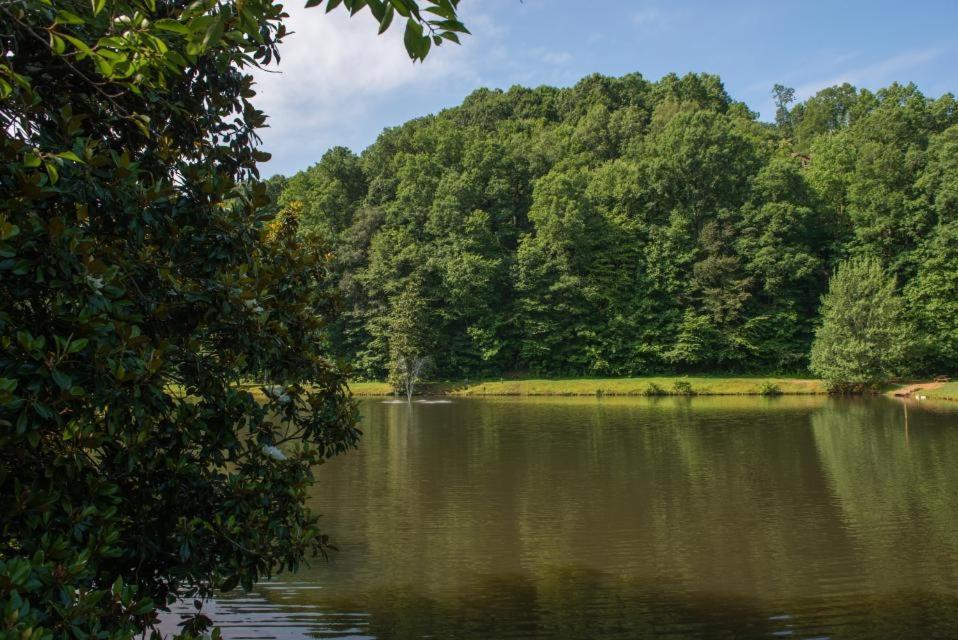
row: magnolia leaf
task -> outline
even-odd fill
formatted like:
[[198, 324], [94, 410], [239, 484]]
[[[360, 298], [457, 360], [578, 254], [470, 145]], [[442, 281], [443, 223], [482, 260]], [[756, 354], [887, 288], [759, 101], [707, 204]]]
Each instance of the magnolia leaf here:
[[89, 45], [83, 41], [75, 37], [63, 33], [63, 37], [76, 47], [77, 50], [84, 56], [93, 56], [93, 52]]
[[381, 34], [385, 32], [390, 26], [393, 20], [395, 12], [393, 5], [389, 4], [386, 8], [383, 16], [380, 22], [378, 33]]
[[51, 376], [59, 388], [66, 390], [72, 386], [72, 379], [69, 375], [58, 370], [55, 369], [51, 371]]
[[57, 168], [55, 163], [51, 162], [45, 162], [44, 165], [51, 184], [56, 184], [59, 179], [59, 171]]
[[64, 54], [66, 47], [66, 41], [58, 35], [51, 31], [50, 34], [50, 44], [55, 53], [60, 54]]
[[404, 44], [407, 51], [411, 58], [416, 59], [420, 57], [419, 54], [421, 47], [420, 42], [423, 36], [423, 28], [421, 24], [413, 18], [407, 19], [404, 35]]
[[85, 23], [84, 19], [73, 13], [63, 9], [57, 11], [56, 21], [63, 24], [83, 24]]
[[156, 28], [167, 31], [176, 33], [182, 35], [188, 35], [191, 33], [189, 28], [185, 25], [176, 20], [170, 19], [161, 19], [154, 22], [153, 24]]

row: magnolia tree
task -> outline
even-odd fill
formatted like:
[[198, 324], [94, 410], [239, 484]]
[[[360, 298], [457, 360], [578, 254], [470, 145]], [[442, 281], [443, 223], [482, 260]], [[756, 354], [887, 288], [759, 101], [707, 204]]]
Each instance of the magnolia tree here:
[[[257, 148], [257, 132], [267, 117], [253, 106], [252, 68], [273, 63], [286, 30], [282, 5], [266, 0], [14, 0], [0, 3], [0, 500], [0, 639], [128, 638], [152, 629], [158, 609], [185, 595], [209, 596], [297, 566], [310, 554], [324, 552], [328, 544], [304, 503], [313, 465], [354, 445], [360, 435], [342, 369], [323, 355], [325, 324], [336, 307], [326, 288], [327, 251], [298, 235], [295, 211], [272, 223], [264, 185], [257, 182], [256, 163], [269, 157]], [[465, 31], [456, 18], [456, 0], [391, 0], [329, 0], [326, 10], [367, 8], [384, 31], [397, 14], [405, 20], [405, 48], [418, 61], [435, 45]], [[264, 372], [271, 391], [261, 403], [236, 383], [249, 372]], [[196, 617], [186, 632], [201, 632], [206, 620]]]

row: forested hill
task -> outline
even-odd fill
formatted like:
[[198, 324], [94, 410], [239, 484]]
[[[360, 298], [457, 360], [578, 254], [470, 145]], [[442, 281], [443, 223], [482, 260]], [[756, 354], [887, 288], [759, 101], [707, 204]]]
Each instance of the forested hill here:
[[461, 377], [522, 372], [555, 375], [620, 375], [676, 371], [795, 372], [806, 368], [821, 296], [837, 261], [854, 255], [876, 256], [897, 279], [923, 347], [915, 360], [916, 373], [954, 371], [958, 362], [958, 110], [953, 96], [926, 98], [913, 86], [893, 85], [876, 93], [845, 86], [826, 89], [802, 104], [789, 104], [789, 91], [778, 88], [779, 108], [775, 124], [760, 122], [748, 106], [729, 97], [718, 77], [707, 75], [668, 76], [655, 83], [634, 74], [618, 78], [589, 76], [568, 90], [547, 87], [476, 91], [458, 107], [387, 130], [360, 157], [343, 148], [332, 149], [311, 169], [272, 182], [280, 203], [294, 210], [302, 202], [302, 226], [326, 237], [335, 255], [335, 278], [344, 298], [344, 310], [333, 329], [333, 347], [363, 377], [384, 378], [392, 353], [410, 349], [431, 354], [436, 377]]

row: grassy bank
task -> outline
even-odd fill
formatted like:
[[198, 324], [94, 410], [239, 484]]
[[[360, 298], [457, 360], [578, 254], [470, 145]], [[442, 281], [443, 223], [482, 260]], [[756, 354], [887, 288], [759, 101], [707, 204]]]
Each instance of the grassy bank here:
[[[632, 378], [532, 379], [429, 384], [423, 387], [423, 392], [428, 394], [470, 396], [634, 396], [657, 395], [806, 395], [827, 393], [824, 385], [820, 380], [770, 377], [714, 377], [710, 376], [690, 377], [653, 376]], [[356, 396], [390, 395], [392, 391], [388, 384], [377, 382], [357, 382], [349, 385]]]
[[921, 394], [930, 399], [949, 400], [958, 401], [958, 382], [948, 382], [934, 388], [926, 389], [921, 391]]
[[384, 396], [393, 394], [393, 390], [390, 384], [383, 382], [350, 382], [349, 386], [353, 394], [357, 396]]

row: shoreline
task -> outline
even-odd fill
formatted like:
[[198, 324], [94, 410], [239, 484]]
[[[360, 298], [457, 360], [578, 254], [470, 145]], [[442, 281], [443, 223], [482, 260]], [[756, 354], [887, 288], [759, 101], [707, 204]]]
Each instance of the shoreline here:
[[[796, 396], [829, 395], [824, 382], [818, 379], [756, 376], [650, 376], [627, 378], [575, 378], [559, 379], [537, 378], [510, 380], [451, 381], [424, 383], [415, 395], [419, 397], [452, 396], [469, 397], [598, 397], [735, 396]], [[912, 391], [907, 397], [934, 400], [958, 401], [958, 382], [905, 382], [887, 386], [873, 394], [899, 398], [903, 389]], [[391, 385], [384, 382], [353, 382], [348, 386], [355, 397], [378, 397], [394, 395]]]
[[[425, 383], [417, 396], [609, 396], [655, 397], [660, 396], [727, 396], [828, 395], [823, 381], [812, 379], [760, 376], [650, 376], [629, 378], [592, 378], [493, 380]], [[354, 396], [393, 396], [392, 386], [384, 382], [352, 382], [349, 386]]]

